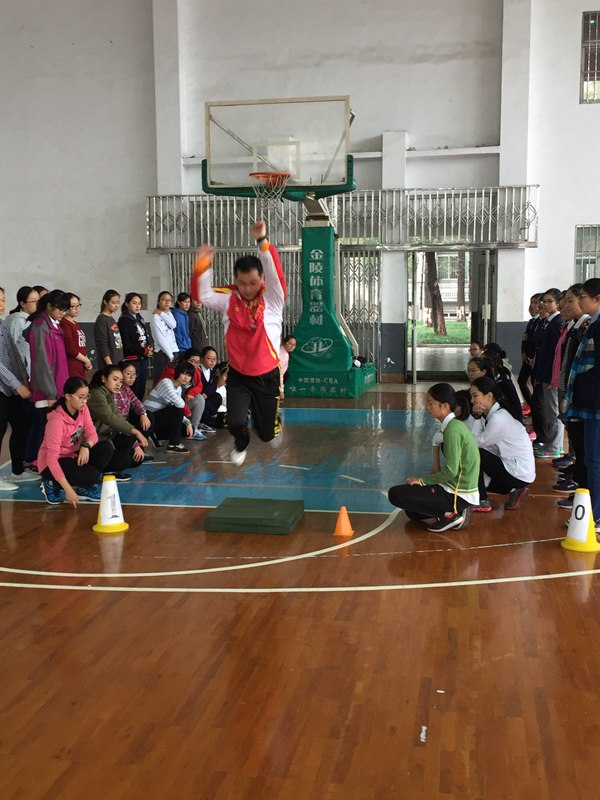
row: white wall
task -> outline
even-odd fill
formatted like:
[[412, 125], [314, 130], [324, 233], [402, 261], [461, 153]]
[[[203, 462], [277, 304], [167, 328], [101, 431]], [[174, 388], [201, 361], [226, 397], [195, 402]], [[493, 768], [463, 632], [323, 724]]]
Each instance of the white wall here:
[[598, 7], [583, 0], [535, 0], [533, 4], [532, 29], [532, 74], [530, 107], [529, 173], [533, 181], [541, 185], [541, 208], [538, 249], [527, 254], [527, 294], [554, 286], [565, 288], [573, 281], [575, 230], [576, 224], [600, 224], [600, 159], [598, 155], [600, 139], [600, 104], [579, 104], [582, 12]]
[[145, 195], [156, 193], [156, 154], [151, 0], [78, 0], [77, 5], [69, 0], [21, 0], [15, 3], [3, 3], [0, 13], [0, 94], [2, 101], [0, 128], [0, 275], [10, 304], [19, 285], [40, 283], [73, 291], [82, 296], [82, 321], [96, 317], [100, 298], [105, 289], [154, 291], [152, 277], [159, 268], [158, 260], [145, 255]]
[[[199, 0], [179, 0], [181, 59], [184, 80], [183, 97], [182, 147], [186, 155], [204, 156], [204, 101], [349, 94], [356, 119], [351, 129], [351, 151], [381, 151], [383, 130], [407, 130], [410, 145], [419, 149], [499, 144], [502, 0], [421, 0], [373, 0], [370, 4], [324, 3], [319, 0], [284, 0], [277, 4], [261, 0], [248, 4], [226, 0], [216, 3]], [[489, 171], [482, 161], [484, 175], [473, 174], [473, 165], [463, 161], [453, 167], [454, 184], [486, 184]], [[382, 173], [372, 162], [362, 163], [357, 170], [359, 188], [379, 187]], [[192, 167], [185, 184], [190, 192], [200, 190], [200, 171]]]
[[597, 155], [600, 138], [600, 104], [579, 104], [582, 13], [590, 9], [589, 4], [580, 0], [505, 0], [504, 29], [500, 183], [540, 184], [539, 248], [523, 251], [500, 252], [499, 259], [498, 318], [504, 321], [524, 320], [530, 295], [553, 286], [565, 289], [574, 279], [575, 225], [580, 224], [600, 224], [600, 160]]

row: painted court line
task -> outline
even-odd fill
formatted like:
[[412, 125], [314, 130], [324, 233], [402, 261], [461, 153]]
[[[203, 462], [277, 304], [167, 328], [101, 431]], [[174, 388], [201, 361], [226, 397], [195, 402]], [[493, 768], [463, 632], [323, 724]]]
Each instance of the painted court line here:
[[[139, 507], [158, 508], [204, 509], [215, 509], [216, 505], [163, 503], [159, 506], [155, 503], [127, 502], [121, 501], [121, 505], [130, 508], [134, 510]], [[0, 497], [0, 502], [7, 501], [21, 503], [46, 503], [44, 498], [37, 499], [18, 498], [13, 496], [9, 497]], [[351, 509], [349, 513], [356, 515], [382, 516], [387, 514], [387, 512], [379, 511], [371, 511], [355, 510]], [[339, 514], [339, 509], [307, 509], [307, 513]], [[247, 485], [239, 484], [237, 488], [243, 488]]]
[[[500, 578], [415, 584], [399, 584], [370, 586], [310, 587], [234, 588], [229, 587], [213, 588], [191, 587], [148, 587], [56, 585], [48, 584], [20, 583], [0, 582], [0, 588], [13, 588], [59, 590], [137, 593], [227, 594], [283, 594], [371, 592], [456, 588], [554, 580], [595, 575], [600, 574], [600, 569], [561, 573], [555, 573], [540, 575], [528, 575]], [[114, 577], [107, 575], [103, 577]]]
[[343, 478], [360, 483], [365, 483], [365, 481], [354, 477], [343, 474], [339, 474], [341, 475], [339, 477]]
[[281, 468], [292, 469], [309, 471], [312, 468], [308, 467], [298, 466], [282, 464], [277, 465]]
[[44, 576], [69, 577], [130, 578], [163, 577], [190, 575], [199, 575], [222, 572], [229, 572], [287, 563], [314, 557], [327, 553], [347, 548], [373, 537], [390, 525], [395, 520], [401, 509], [395, 509], [381, 524], [372, 530], [360, 536], [329, 547], [314, 551], [263, 561], [201, 569], [138, 573], [74, 573], [28, 570], [4, 567], [0, 567], [0, 572], [18, 574], [24, 574]]

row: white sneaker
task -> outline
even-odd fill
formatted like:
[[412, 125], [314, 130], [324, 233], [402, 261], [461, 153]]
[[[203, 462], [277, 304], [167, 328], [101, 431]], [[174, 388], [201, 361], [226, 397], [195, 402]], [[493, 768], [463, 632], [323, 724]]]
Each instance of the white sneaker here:
[[230, 459], [233, 464], [237, 466], [241, 466], [244, 462], [246, 458], [247, 453], [247, 449], [242, 451], [238, 451], [235, 446], [230, 455]]
[[269, 444], [271, 448], [276, 449], [277, 449], [281, 446], [282, 442], [282, 431], [280, 431], [273, 439], [269, 440], [268, 444]]
[[4, 478], [0, 477], [0, 491], [13, 491], [19, 488], [16, 484], [12, 483]]
[[41, 479], [41, 475], [32, 471], [26, 469], [21, 475], [17, 475], [11, 472], [10, 481], [14, 483], [19, 483], [32, 482], [34, 481], [39, 482]]

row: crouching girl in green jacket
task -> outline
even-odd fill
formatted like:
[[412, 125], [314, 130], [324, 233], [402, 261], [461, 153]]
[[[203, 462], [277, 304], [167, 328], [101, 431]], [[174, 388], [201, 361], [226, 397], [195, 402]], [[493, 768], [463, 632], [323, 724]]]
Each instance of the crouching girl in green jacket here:
[[455, 418], [454, 409], [457, 404], [456, 393], [448, 383], [437, 383], [429, 389], [426, 398], [426, 409], [432, 418], [440, 421], [443, 438], [444, 465], [440, 470], [421, 477], [408, 477], [404, 484], [391, 487], [387, 496], [392, 504], [403, 509], [409, 518], [415, 520], [428, 520], [427, 530], [437, 532], [468, 527], [473, 507], [479, 503], [478, 483], [480, 463], [478, 446], [471, 432], [463, 422]]

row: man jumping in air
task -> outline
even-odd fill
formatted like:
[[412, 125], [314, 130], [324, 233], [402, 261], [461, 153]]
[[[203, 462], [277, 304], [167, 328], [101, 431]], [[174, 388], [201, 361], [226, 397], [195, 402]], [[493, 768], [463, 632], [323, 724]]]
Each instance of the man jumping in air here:
[[258, 246], [258, 256], [243, 256], [234, 263], [234, 286], [219, 288], [212, 288], [212, 262], [214, 247], [202, 245], [197, 252], [190, 294], [205, 306], [221, 313], [224, 321], [225, 341], [229, 363], [227, 391], [227, 426], [235, 441], [230, 461], [239, 466], [244, 462], [250, 438], [248, 427], [248, 411], [252, 414], [255, 430], [264, 442], [277, 442], [280, 431], [279, 407], [280, 383], [279, 355], [286, 287], [283, 271], [276, 248], [267, 240], [265, 223], [261, 220], [251, 225], [251, 233]]

